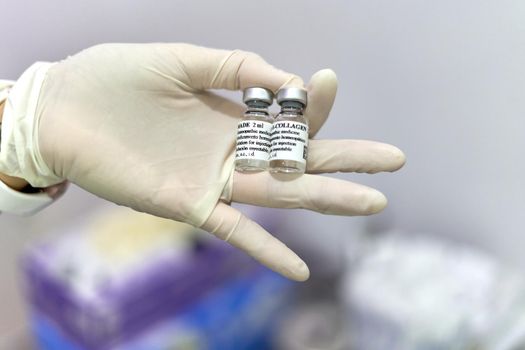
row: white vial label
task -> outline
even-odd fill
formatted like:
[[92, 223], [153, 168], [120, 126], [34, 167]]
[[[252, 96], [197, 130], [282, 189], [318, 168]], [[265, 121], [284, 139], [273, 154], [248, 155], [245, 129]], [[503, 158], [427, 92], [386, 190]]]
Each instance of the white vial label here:
[[270, 160], [294, 160], [302, 163], [306, 163], [307, 156], [308, 134], [308, 125], [300, 122], [287, 121], [281, 122], [278, 121], [273, 124], [271, 135], [271, 143]]
[[246, 159], [265, 160], [269, 160], [270, 144], [270, 135], [272, 127], [272, 123], [261, 121], [245, 120], [240, 122], [239, 121], [237, 134], [236, 153], [236, 159]]

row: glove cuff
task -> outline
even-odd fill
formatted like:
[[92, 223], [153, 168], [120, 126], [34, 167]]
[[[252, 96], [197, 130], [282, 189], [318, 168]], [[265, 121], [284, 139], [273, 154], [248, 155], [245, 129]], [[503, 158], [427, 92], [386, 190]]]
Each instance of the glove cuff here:
[[[36, 109], [42, 86], [48, 70], [54, 64], [43, 62], [37, 62], [24, 72], [15, 84], [10, 88], [4, 110], [1, 132], [0, 151], [0, 172], [13, 176], [23, 178], [34, 187], [46, 187], [63, 182], [64, 180], [56, 176], [45, 163], [39, 151], [38, 136], [38, 129], [39, 119], [36, 113]], [[3, 81], [3, 94], [10, 87], [10, 83]]]

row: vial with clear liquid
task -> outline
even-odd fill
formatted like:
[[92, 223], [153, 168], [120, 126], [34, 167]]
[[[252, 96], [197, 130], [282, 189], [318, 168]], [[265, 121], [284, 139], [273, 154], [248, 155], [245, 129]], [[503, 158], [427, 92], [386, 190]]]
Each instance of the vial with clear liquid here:
[[270, 172], [300, 173], [304, 173], [306, 169], [306, 165], [308, 150], [308, 132], [309, 128], [307, 119], [303, 115], [303, 111], [307, 104], [307, 95], [306, 90], [300, 88], [290, 87], [279, 90], [277, 94], [277, 102], [281, 107], [281, 111], [274, 120], [271, 135], [270, 164]]
[[235, 167], [237, 171], [244, 172], [254, 172], [267, 170], [269, 165], [270, 143], [270, 136], [273, 119], [269, 112], [268, 108], [273, 102], [273, 93], [265, 88], [255, 87], [244, 89], [243, 98], [243, 102], [247, 105], [247, 109], [242, 119], [238, 124], [236, 149], [235, 158]]

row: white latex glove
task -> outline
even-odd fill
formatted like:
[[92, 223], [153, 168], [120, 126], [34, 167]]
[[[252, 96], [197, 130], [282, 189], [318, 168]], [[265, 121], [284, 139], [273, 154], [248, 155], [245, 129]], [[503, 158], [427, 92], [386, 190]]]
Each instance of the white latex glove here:
[[[39, 98], [35, 108], [17, 105], [16, 96], [25, 95], [15, 86], [7, 108], [11, 110], [23, 109], [29, 111], [15, 123], [24, 124], [28, 130], [18, 132], [26, 137], [25, 146], [18, 144], [20, 166], [10, 166], [12, 173], [42, 188], [67, 180], [107, 200], [147, 213], [188, 223], [206, 230], [246, 252], [270, 268], [292, 279], [305, 280], [310, 275], [307, 266], [296, 254], [254, 222], [227, 204], [232, 201], [272, 207], [311, 209], [326, 214], [349, 215], [365, 215], [379, 212], [386, 204], [386, 198], [376, 190], [349, 182], [315, 175], [290, 176], [262, 173], [246, 175], [233, 172], [236, 126], [245, 107], [213, 93], [210, 89], [240, 90], [254, 86], [265, 87], [275, 92], [284, 85], [303, 85], [301, 78], [274, 68], [254, 53], [210, 49], [184, 44], [106, 44], [90, 48], [52, 66], [35, 68], [42, 79], [34, 79], [32, 90]], [[404, 164], [404, 155], [395, 147], [375, 142], [343, 140], [312, 140], [309, 148], [308, 173], [345, 171], [372, 172], [397, 170]], [[308, 86], [309, 104], [305, 114], [310, 122], [311, 137], [317, 132], [327, 117], [334, 101], [337, 85], [335, 74], [328, 69], [315, 73]]]

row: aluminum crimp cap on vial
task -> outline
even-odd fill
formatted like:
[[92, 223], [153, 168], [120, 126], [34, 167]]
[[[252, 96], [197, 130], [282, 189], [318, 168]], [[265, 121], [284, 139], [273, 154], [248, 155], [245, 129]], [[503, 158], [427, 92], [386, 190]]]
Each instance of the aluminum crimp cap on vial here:
[[276, 99], [278, 104], [280, 104], [285, 101], [291, 101], [298, 102], [306, 106], [307, 104], [307, 94], [306, 90], [302, 88], [292, 87], [283, 88], [278, 91]]
[[251, 87], [246, 89], [245, 89], [243, 93], [243, 102], [245, 103], [249, 101], [260, 101], [264, 103], [266, 103], [270, 105], [273, 103], [273, 92], [265, 88], [257, 87]]

